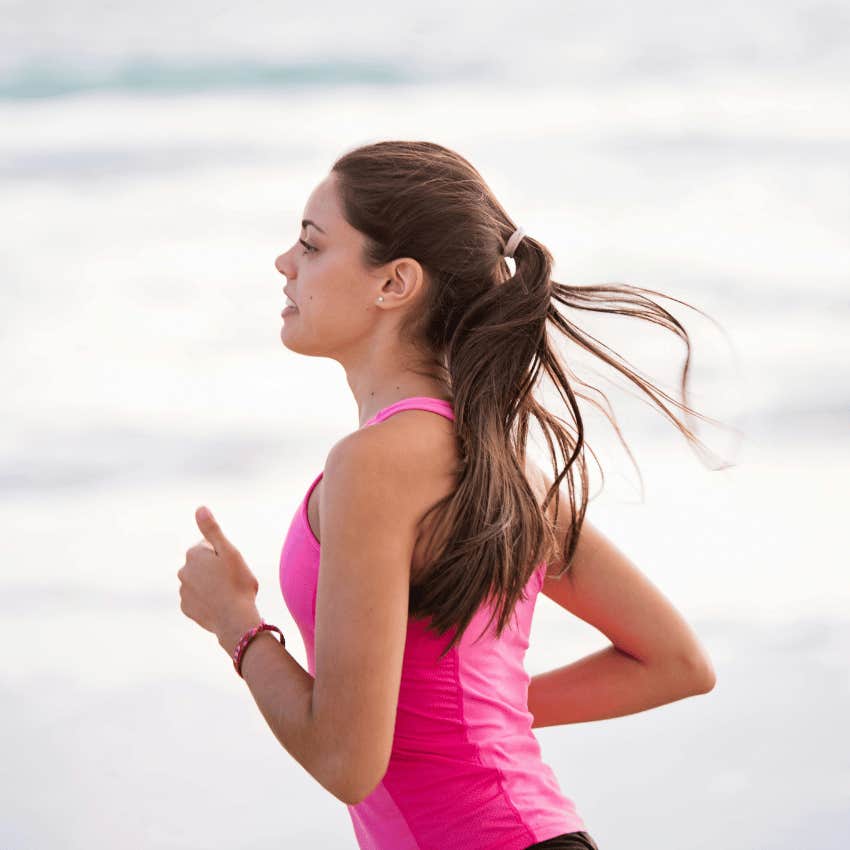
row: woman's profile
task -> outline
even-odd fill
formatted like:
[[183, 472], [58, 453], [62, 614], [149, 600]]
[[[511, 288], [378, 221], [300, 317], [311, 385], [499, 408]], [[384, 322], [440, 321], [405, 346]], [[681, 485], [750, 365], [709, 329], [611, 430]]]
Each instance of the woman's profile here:
[[[424, 141], [380, 141], [345, 152], [306, 200], [299, 238], [274, 260], [288, 300], [281, 326], [281, 343], [294, 354], [334, 359], [342, 366], [359, 412], [359, 424], [332, 446], [295, 512], [282, 546], [279, 578], [283, 598], [304, 640], [308, 663], [306, 672], [270, 631], [241, 647], [241, 673], [278, 740], [307, 771], [348, 808], [359, 847], [373, 850], [508, 850], [594, 848], [593, 829], [543, 758], [533, 728], [619, 717], [712, 690], [715, 678], [712, 663], [692, 628], [653, 583], [587, 518], [587, 450], [578, 381], [556, 346], [560, 340], [600, 358], [635, 383], [693, 445], [699, 442], [669, 407], [697, 415], [686, 403], [684, 372], [680, 405], [568, 318], [562, 308], [617, 313], [661, 324], [689, 342], [683, 327], [646, 290], [624, 284], [573, 286], [552, 280], [553, 259], [544, 245], [513, 222], [475, 167], [447, 147]], [[523, 665], [536, 598], [540, 592], [611, 639], [608, 648], [530, 680]], [[532, 418], [545, 436], [553, 462], [550, 475], [525, 452]], [[549, 378], [565, 404], [555, 412], [534, 398], [543, 377]], [[251, 625], [250, 617], [233, 628], [228, 652]]]

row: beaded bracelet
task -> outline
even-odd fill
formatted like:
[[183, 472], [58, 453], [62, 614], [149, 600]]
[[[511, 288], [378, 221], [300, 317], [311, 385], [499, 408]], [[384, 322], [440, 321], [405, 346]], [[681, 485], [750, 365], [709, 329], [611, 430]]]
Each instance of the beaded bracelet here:
[[241, 638], [234, 651], [232, 657], [235, 670], [240, 677], [244, 678], [241, 673], [241, 662], [246, 648], [251, 641], [261, 632], [265, 630], [276, 631], [280, 636], [279, 641], [285, 648], [285, 642], [284, 637], [280, 629], [276, 626], [266, 623], [262, 618], [259, 624], [246, 632]]

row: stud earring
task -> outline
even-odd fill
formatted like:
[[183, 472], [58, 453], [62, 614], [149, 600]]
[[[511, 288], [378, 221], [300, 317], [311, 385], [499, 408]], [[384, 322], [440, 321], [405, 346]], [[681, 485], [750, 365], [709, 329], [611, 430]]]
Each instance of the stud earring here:
[[379, 296], [376, 300], [376, 302], [381, 302], [384, 300], [383, 296]]

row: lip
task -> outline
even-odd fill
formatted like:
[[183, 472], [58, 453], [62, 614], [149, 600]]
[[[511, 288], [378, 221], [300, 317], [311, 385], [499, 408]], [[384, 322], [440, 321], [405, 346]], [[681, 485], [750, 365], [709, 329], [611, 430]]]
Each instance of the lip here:
[[286, 296], [295, 303], [296, 308], [297, 306], [297, 302], [295, 302], [294, 298], [292, 298], [291, 294], [285, 287], [283, 291], [285, 295]]

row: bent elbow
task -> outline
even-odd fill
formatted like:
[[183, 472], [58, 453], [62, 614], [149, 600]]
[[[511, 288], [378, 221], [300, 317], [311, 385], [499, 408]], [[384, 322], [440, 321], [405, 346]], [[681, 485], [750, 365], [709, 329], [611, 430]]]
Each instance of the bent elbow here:
[[707, 693], [713, 690], [716, 684], [716, 675], [712, 667], [710, 668], [705, 677], [702, 690], [699, 693]]
[[356, 806], [368, 797], [374, 789], [362, 790], [338, 796], [346, 805], [352, 806]]
[[336, 794], [337, 798], [347, 805], [354, 806], [362, 802], [371, 795], [380, 783], [380, 779], [378, 782], [355, 785], [351, 785], [342, 789]]
[[388, 759], [382, 762], [380, 770], [376, 773], [375, 769], [354, 769], [349, 761], [348, 769], [344, 771], [344, 778], [337, 785], [335, 796], [347, 805], [357, 805], [371, 795], [382, 781], [388, 767]]
[[687, 664], [689, 680], [693, 682], [693, 686], [696, 693], [701, 694], [708, 693], [715, 687], [716, 681], [716, 674], [710, 659], [705, 655], [688, 660]]

